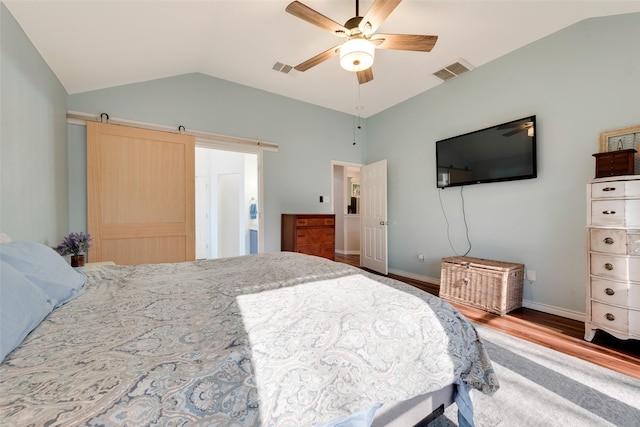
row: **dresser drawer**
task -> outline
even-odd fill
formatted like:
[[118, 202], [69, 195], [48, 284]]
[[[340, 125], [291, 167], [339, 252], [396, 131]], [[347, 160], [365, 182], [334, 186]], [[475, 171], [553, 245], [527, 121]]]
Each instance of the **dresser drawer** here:
[[627, 250], [628, 246], [627, 241], [627, 231], [623, 229], [609, 229], [604, 228], [600, 229], [590, 229], [590, 247], [592, 251], [615, 254], [627, 254]]
[[640, 200], [636, 199], [624, 200], [595, 200], [591, 202], [591, 216], [590, 221], [592, 226], [607, 226], [628, 227], [633, 228], [640, 227]]
[[590, 272], [591, 274], [607, 278], [640, 282], [640, 258], [620, 255], [608, 255], [597, 253], [590, 253]]
[[589, 233], [590, 247], [591, 251], [613, 254], [630, 255], [640, 255], [640, 230], [613, 229], [607, 228], [590, 228]]
[[296, 227], [329, 226], [333, 226], [335, 221], [334, 218], [297, 218], [296, 221]]
[[594, 301], [592, 304], [591, 318], [592, 322], [599, 324], [606, 327], [625, 332], [629, 331], [629, 309], [618, 307], [600, 303]]
[[330, 243], [334, 241], [334, 233], [335, 233], [333, 228], [306, 228], [304, 229], [297, 229], [296, 234], [297, 244], [299, 245], [313, 243], [323, 243], [330, 242]]
[[613, 181], [598, 183], [593, 183], [591, 186], [591, 197], [594, 199], [611, 198], [634, 197], [640, 197], [640, 180], [635, 180], [633, 181]]
[[629, 312], [629, 333], [636, 336], [636, 337], [640, 337], [640, 310], [632, 310], [630, 311]]
[[627, 254], [632, 255], [636, 255], [640, 256], [640, 231], [633, 230], [635, 231], [629, 233], [627, 237]]
[[334, 255], [335, 249], [333, 243], [325, 243], [323, 244], [307, 244], [299, 245], [297, 252], [309, 255], [313, 255], [330, 259], [334, 259]]
[[613, 305], [626, 306], [631, 308], [640, 309], [640, 284], [607, 280], [591, 277], [591, 299], [607, 304]]

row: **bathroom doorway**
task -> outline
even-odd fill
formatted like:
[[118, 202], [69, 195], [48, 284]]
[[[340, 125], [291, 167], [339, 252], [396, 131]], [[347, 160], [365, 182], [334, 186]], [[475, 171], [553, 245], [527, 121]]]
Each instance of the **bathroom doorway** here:
[[255, 153], [238, 152], [196, 145], [195, 153], [196, 193], [196, 259], [209, 259], [245, 255], [259, 252], [259, 233], [259, 175], [258, 171], [259, 155]]

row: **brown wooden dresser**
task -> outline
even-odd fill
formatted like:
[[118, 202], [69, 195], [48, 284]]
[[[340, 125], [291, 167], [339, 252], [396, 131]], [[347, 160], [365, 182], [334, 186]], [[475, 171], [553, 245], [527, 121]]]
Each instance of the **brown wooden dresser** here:
[[335, 246], [335, 214], [282, 214], [281, 227], [281, 250], [301, 253], [318, 256], [334, 260]]

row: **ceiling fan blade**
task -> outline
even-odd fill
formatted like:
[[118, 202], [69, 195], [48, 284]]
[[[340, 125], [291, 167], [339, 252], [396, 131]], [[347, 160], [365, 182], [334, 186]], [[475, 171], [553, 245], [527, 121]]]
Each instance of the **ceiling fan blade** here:
[[359, 84], [363, 84], [373, 80], [373, 76], [372, 67], [369, 67], [368, 69], [361, 71], [357, 71], [357, 76]]
[[295, 70], [303, 72], [325, 61], [338, 54], [340, 45], [331, 48], [303, 62], [294, 67]]
[[285, 10], [289, 13], [301, 19], [321, 28], [334, 33], [337, 32], [343, 34], [347, 33], [346, 28], [340, 24], [323, 15], [311, 8], [298, 1], [294, 1], [288, 5]]
[[383, 49], [403, 50], [414, 51], [430, 52], [436, 43], [438, 36], [426, 35], [391, 34], [376, 34], [371, 41], [375, 42], [383, 38], [383, 41], [376, 47]]
[[370, 25], [371, 29], [367, 30], [370, 35], [377, 30], [377, 29], [398, 5], [402, 0], [376, 0], [362, 20], [359, 26], [361, 31], [365, 34], [365, 26]]

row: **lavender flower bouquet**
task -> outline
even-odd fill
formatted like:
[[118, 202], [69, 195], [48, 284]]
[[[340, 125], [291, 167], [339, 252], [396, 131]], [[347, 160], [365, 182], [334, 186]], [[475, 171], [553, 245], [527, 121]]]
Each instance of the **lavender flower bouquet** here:
[[92, 237], [88, 234], [83, 232], [72, 232], [64, 238], [63, 242], [53, 249], [62, 256], [71, 255], [75, 256], [87, 251], [91, 245], [90, 242]]

